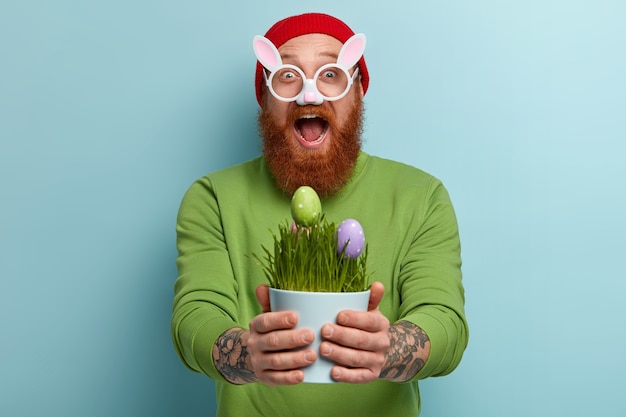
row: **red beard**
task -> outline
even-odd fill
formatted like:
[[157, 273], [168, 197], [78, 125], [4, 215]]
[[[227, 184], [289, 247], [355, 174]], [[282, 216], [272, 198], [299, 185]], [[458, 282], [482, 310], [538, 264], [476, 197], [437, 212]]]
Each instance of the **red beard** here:
[[[361, 137], [363, 121], [363, 108], [361, 99], [357, 99], [354, 106], [345, 123], [340, 127], [332, 111], [322, 106], [299, 106], [289, 113], [285, 126], [278, 125], [270, 113], [264, 108], [260, 111], [259, 118], [260, 132], [263, 138], [263, 153], [269, 168], [275, 178], [278, 187], [291, 196], [299, 186], [307, 185], [313, 188], [321, 197], [329, 196], [340, 190], [350, 180], [361, 146]], [[292, 138], [294, 126], [298, 119], [313, 112], [325, 120], [332, 135], [329, 142], [321, 149], [305, 149]]]

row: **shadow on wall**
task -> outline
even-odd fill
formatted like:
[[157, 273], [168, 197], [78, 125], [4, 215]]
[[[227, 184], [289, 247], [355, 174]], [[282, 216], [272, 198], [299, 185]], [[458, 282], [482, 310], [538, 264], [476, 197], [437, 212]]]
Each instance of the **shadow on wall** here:
[[102, 377], [110, 379], [103, 384], [113, 390], [106, 397], [113, 400], [99, 407], [102, 416], [138, 416], [145, 415], [166, 417], [189, 415], [209, 415], [215, 408], [215, 390], [213, 381], [204, 375], [195, 373], [187, 369], [177, 356], [170, 337], [170, 323], [174, 282], [176, 278], [174, 239], [172, 228], [160, 224], [156, 238], [144, 240], [155, 243], [146, 245], [145, 253], [135, 265], [138, 270], [128, 275], [136, 281], [128, 290], [133, 291], [126, 300], [126, 305], [119, 308], [128, 308], [129, 312], [120, 316], [128, 318], [115, 336], [118, 340], [115, 347], [120, 350], [114, 355], [120, 362], [113, 367], [114, 372]]

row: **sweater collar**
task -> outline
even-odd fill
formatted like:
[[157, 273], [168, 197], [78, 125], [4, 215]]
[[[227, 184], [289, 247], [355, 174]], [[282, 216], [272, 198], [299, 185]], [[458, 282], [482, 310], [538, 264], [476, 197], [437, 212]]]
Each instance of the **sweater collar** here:
[[[329, 198], [332, 199], [337, 196], [341, 195], [348, 194], [351, 189], [358, 183], [359, 178], [363, 172], [366, 166], [370, 156], [368, 154], [361, 150], [358, 155], [353, 171], [346, 185], [334, 196]], [[260, 156], [259, 158], [261, 162], [261, 169], [273, 180], [271, 173], [263, 156]], [[277, 187], [276, 188], [277, 192], [281, 193]]]

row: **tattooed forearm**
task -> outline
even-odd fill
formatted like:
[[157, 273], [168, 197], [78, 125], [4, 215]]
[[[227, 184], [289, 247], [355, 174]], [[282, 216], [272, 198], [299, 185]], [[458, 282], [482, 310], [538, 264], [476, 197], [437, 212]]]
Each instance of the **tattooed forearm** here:
[[216, 367], [225, 378], [232, 383], [237, 384], [243, 384], [257, 381], [256, 374], [251, 370], [247, 348], [247, 338], [246, 332], [242, 329], [231, 329], [222, 334], [213, 346], [213, 358]]
[[400, 321], [394, 325], [389, 329], [390, 341], [390, 346], [387, 352], [387, 357], [379, 378], [391, 381], [400, 382], [406, 381], [413, 377], [423, 367], [430, 352], [430, 342], [428, 337], [423, 330], [411, 323], [404, 321]]

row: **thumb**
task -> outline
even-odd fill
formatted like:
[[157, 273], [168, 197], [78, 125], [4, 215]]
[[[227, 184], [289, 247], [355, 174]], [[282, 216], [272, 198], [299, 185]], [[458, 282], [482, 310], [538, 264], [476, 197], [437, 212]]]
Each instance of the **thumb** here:
[[271, 310], [270, 306], [269, 291], [269, 286], [266, 284], [261, 284], [256, 287], [256, 297], [262, 309], [262, 312], [270, 312]]
[[377, 309], [383, 297], [384, 291], [384, 285], [380, 282], [377, 281], [371, 284], [370, 291], [370, 297], [368, 307], [368, 311]]

